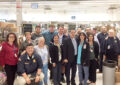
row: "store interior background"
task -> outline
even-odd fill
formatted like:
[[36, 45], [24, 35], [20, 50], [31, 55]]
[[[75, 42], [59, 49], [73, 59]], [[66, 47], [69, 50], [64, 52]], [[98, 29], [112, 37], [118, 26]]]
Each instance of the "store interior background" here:
[[[106, 25], [115, 26], [116, 28], [120, 28], [119, 27], [120, 16], [119, 18], [120, 10], [120, 0], [78, 0], [74, 1], [68, 0], [70, 1], [64, 0], [0, 0], [0, 21], [3, 22], [7, 22], [15, 24], [17, 27], [17, 33], [24, 33], [24, 30], [23, 25], [26, 24], [31, 24], [32, 26], [32, 30], [30, 31], [34, 31], [34, 25], [37, 24], [41, 24], [43, 28], [45, 28], [51, 23], [56, 25], [57, 28], [58, 24], [62, 24], [67, 27], [70, 28], [69, 25], [73, 25], [74, 29], [76, 26], [76, 28], [82, 25], [86, 25], [84, 26], [87, 27], [89, 26], [93, 28], [96, 26]], [[6, 26], [2, 27], [0, 27], [4, 29], [5, 27]], [[7, 27], [9, 27], [8, 25]]]
[[[108, 25], [112, 27], [115, 27], [118, 32], [120, 29], [120, 0], [73, 0], [75, 1], [67, 0], [0, 0], [0, 37], [4, 37], [6, 31], [14, 32], [19, 35], [29, 30], [31, 32], [35, 30], [34, 27], [37, 25], [41, 25], [43, 30], [47, 28], [49, 24], [55, 24], [56, 28], [60, 25], [63, 25], [68, 28], [74, 28], [83, 27], [83, 29], [87, 27], [89, 27], [93, 28], [97, 26], [102, 26], [102, 25], [106, 26]], [[97, 85], [102, 85], [102, 74], [98, 74], [97, 77]], [[77, 82], [78, 80], [78, 75], [76, 78]]]

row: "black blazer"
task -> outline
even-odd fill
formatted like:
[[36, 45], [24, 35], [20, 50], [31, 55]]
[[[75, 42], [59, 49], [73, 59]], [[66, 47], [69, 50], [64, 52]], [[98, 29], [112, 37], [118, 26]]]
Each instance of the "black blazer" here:
[[[51, 59], [52, 63], [58, 63], [59, 62], [58, 58], [59, 60], [58, 47], [57, 46], [52, 43], [51, 43], [49, 47], [49, 52]], [[63, 59], [62, 49], [61, 50], [61, 62]], [[62, 45], [60, 47], [62, 48]]]
[[97, 42], [95, 40], [93, 43], [94, 50], [95, 58], [98, 59], [99, 51], [99, 46]]
[[[81, 63], [82, 65], [87, 66], [89, 65], [89, 58], [90, 50], [89, 43], [85, 41], [84, 42], [84, 43], [82, 47], [81, 59]], [[80, 42], [79, 40], [78, 43], [78, 47], [80, 43]]]
[[[63, 57], [64, 59], [68, 59], [68, 62], [76, 62], [77, 57], [75, 57], [74, 52], [75, 51], [74, 48], [71, 38], [67, 37], [69, 38], [64, 39], [63, 46]], [[76, 42], [77, 44], [77, 41]]]
[[63, 35], [62, 40], [62, 45], [64, 42], [64, 40], [68, 37], [65, 35]]

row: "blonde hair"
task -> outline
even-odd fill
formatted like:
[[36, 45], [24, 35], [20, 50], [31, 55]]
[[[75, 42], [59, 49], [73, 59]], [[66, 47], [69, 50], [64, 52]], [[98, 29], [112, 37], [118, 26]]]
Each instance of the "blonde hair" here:
[[38, 44], [39, 42], [39, 41], [44, 40], [45, 42], [45, 38], [43, 37], [41, 37], [38, 39]]

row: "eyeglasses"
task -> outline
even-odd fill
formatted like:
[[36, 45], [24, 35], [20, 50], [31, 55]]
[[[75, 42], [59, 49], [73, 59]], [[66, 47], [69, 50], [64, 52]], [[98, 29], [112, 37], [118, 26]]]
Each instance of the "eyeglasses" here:
[[9, 36], [9, 38], [16, 38], [13, 36]]

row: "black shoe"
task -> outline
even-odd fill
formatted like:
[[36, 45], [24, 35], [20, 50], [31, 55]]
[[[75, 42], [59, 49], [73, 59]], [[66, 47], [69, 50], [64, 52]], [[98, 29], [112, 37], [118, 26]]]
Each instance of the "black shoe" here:
[[83, 85], [81, 82], [79, 85]]
[[63, 76], [61, 79], [61, 82], [65, 83], [65, 80]]
[[70, 83], [67, 83], [67, 85], [70, 85]]
[[76, 83], [74, 82], [72, 82], [71, 85], [76, 85]]
[[60, 82], [59, 85], [62, 85]]

